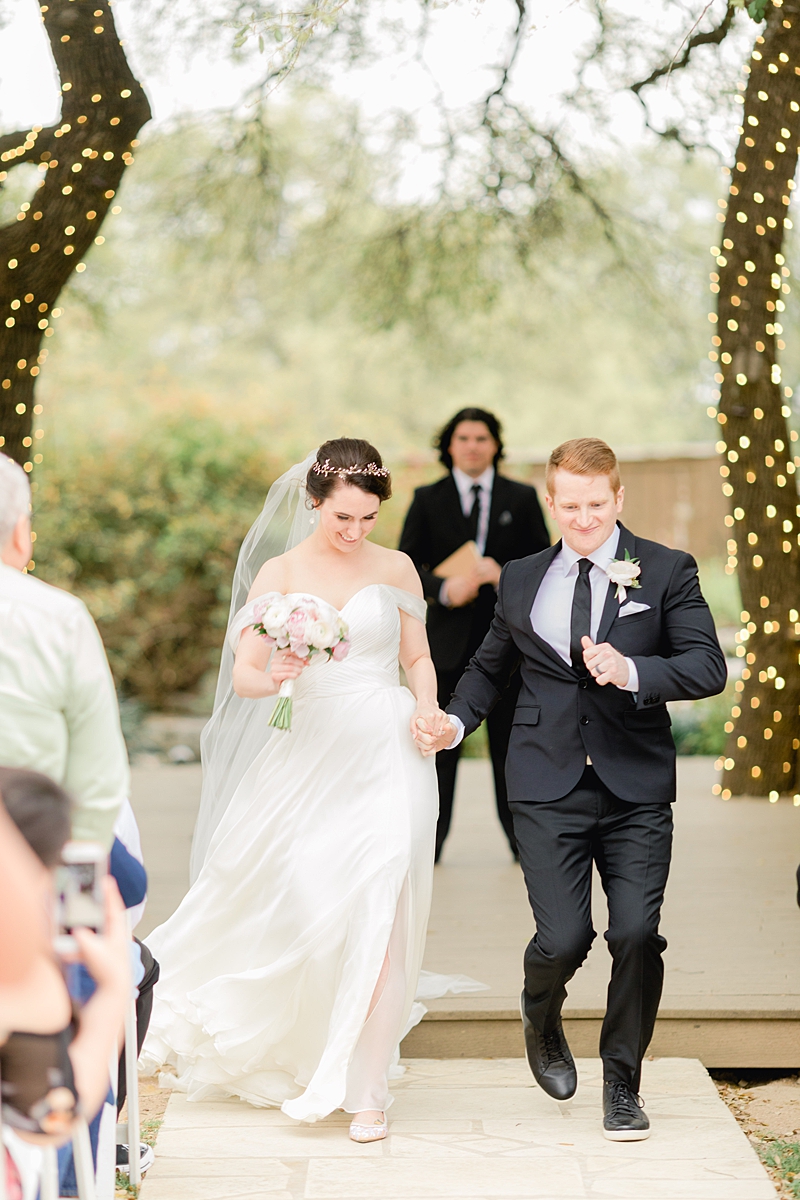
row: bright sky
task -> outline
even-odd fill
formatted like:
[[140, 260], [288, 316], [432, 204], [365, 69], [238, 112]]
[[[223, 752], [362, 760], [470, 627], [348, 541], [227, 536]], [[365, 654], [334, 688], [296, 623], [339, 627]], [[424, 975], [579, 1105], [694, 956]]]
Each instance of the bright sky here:
[[[458, 0], [431, 12], [432, 30], [424, 63], [415, 60], [413, 38], [408, 38], [401, 52], [390, 51], [376, 65], [335, 75], [332, 87], [359, 104], [370, 126], [379, 132], [383, 118], [399, 110], [414, 115], [423, 145], [439, 140], [438, 116], [434, 101], [438, 86], [449, 110], [463, 113], [497, 76], [491, 66], [502, 58], [505, 37], [517, 9], [512, 0]], [[191, 56], [178, 42], [157, 62], [135, 17], [137, 0], [116, 0], [113, 11], [135, 73], [145, 86], [158, 122], [179, 114], [234, 106], [245, 90], [264, 70], [266, 60], [255, 52], [239, 65], [231, 62], [229, 50], [234, 31], [224, 31], [204, 53]], [[4, 0], [9, 19], [0, 36], [0, 126], [8, 130], [53, 122], [58, 113], [58, 84], [36, 4], [30, 0]], [[515, 95], [533, 108], [539, 120], [560, 121], [559, 97], [573, 79], [575, 56], [591, 33], [591, 20], [579, 0], [537, 0], [535, 27], [530, 30], [515, 75]], [[623, 143], [637, 142], [644, 132], [637, 102], [624, 96], [613, 103], [610, 132]], [[408, 191], [425, 191], [435, 160], [422, 150], [406, 163]], [[412, 30], [422, 9], [417, 0], [383, 0], [380, 11]], [[617, 8], [639, 14], [652, 9], [652, 0], [618, 0]], [[676, 51], [692, 20], [684, 15], [670, 38]], [[174, 0], [178, 12], [183, 0]]]

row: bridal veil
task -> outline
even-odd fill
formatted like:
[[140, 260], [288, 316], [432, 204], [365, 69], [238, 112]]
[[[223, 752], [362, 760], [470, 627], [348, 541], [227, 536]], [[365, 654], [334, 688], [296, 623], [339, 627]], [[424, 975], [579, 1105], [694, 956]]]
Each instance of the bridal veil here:
[[264, 507], [243, 541], [234, 575], [228, 624], [223, 648], [212, 716], [204, 729], [201, 739], [203, 778], [200, 806], [191, 850], [190, 879], [194, 882], [203, 864], [211, 839], [243, 776], [275, 731], [268, 723], [275, 701], [274, 697], [256, 700], [239, 697], [233, 690], [232, 679], [235, 652], [241, 632], [252, 620], [252, 615], [240, 615], [259, 570], [266, 561], [288, 551], [312, 533], [319, 519], [315, 511], [307, 506], [306, 477], [317, 454], [315, 450], [301, 462], [294, 465], [270, 487]]

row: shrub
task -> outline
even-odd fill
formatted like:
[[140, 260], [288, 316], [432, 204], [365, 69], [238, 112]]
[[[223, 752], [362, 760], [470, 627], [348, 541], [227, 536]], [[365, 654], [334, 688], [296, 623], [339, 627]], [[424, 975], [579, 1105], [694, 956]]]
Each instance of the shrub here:
[[96, 618], [120, 693], [154, 708], [171, 707], [174, 693], [193, 692], [217, 665], [227, 617], [232, 575], [241, 540], [257, 514], [278, 467], [251, 438], [208, 417], [183, 414], [144, 427], [136, 436], [117, 436], [75, 452], [62, 449], [38, 475], [34, 520], [36, 576], [80, 595]]
[[720, 695], [693, 702], [679, 702], [671, 706], [672, 732], [678, 755], [719, 755], [724, 751], [726, 736], [724, 725], [729, 718], [733, 699], [733, 692], [731, 686]]

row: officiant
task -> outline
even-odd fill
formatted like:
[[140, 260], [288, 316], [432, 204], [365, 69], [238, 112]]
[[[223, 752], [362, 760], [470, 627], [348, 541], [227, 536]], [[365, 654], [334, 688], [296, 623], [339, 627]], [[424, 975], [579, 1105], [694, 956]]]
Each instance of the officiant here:
[[[399, 548], [415, 561], [429, 606], [427, 628], [433, 661], [437, 672], [439, 705], [445, 709], [469, 661], [485, 637], [492, 620], [501, 568], [510, 560], [525, 557], [548, 547], [550, 540], [535, 489], [499, 474], [498, 467], [503, 455], [501, 424], [493, 413], [472, 406], [456, 413], [435, 438], [434, 445], [448, 474], [432, 484], [417, 489], [405, 520]], [[519, 684], [518, 675], [486, 720], [498, 815], [515, 859], [517, 852], [506, 790], [505, 762]], [[436, 862], [449, 832], [459, 753], [437, 754], [439, 813], [436, 838]]]

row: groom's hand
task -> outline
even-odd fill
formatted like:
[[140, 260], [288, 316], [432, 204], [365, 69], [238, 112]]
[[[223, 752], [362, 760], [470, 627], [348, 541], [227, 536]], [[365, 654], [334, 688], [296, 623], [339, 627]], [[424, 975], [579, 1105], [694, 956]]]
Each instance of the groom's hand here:
[[414, 739], [422, 754], [427, 757], [447, 748], [451, 745], [456, 735], [456, 728], [445, 715], [440, 713], [440, 719], [435, 723], [425, 721], [421, 716], [416, 718], [413, 733]]
[[594, 644], [589, 636], [584, 636], [581, 640], [585, 665], [598, 684], [602, 686], [610, 684], [623, 688], [627, 685], [630, 673], [628, 664], [624, 656], [608, 643]]

